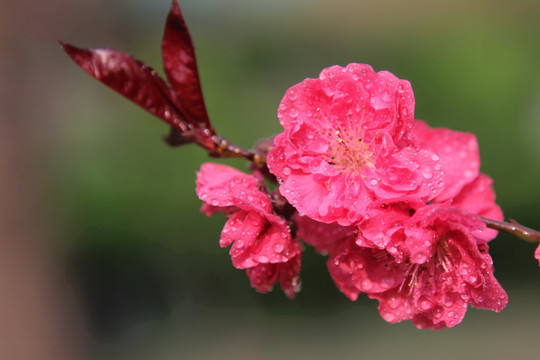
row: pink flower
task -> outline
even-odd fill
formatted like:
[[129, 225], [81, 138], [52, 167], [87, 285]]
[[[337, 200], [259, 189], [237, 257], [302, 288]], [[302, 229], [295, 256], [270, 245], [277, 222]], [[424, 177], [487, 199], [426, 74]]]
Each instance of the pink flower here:
[[[266, 281], [254, 279], [261, 279], [262, 273], [267, 274], [272, 271], [281, 275], [282, 286], [286, 292], [291, 286], [282, 284], [292, 282], [291, 270], [299, 269], [299, 265], [290, 265], [299, 262], [301, 250], [299, 243], [292, 238], [289, 230], [284, 220], [273, 212], [272, 204], [266, 193], [260, 190], [259, 183], [254, 177], [227, 166], [213, 163], [204, 163], [197, 175], [196, 185], [196, 192], [200, 199], [205, 202], [202, 208], [203, 213], [209, 215], [221, 211], [227, 215], [228, 219], [221, 233], [220, 246], [225, 247], [232, 244], [230, 251], [233, 265], [237, 268], [244, 269], [252, 268], [248, 275], [257, 289], [264, 289], [271, 282], [269, 277]], [[291, 262], [295, 256], [298, 260]]]
[[539, 262], [539, 266], [540, 264], [540, 245], [539, 245], [536, 250], [535, 253], [535, 257]]
[[307, 79], [288, 90], [278, 109], [278, 116], [284, 131], [275, 138], [274, 147], [268, 154], [268, 169], [281, 181], [280, 192], [299, 212], [321, 222], [351, 225], [362, 219], [367, 205], [377, 199], [393, 199], [405, 196], [415, 196], [424, 201], [428, 201], [439, 195], [443, 190], [436, 185], [443, 180], [438, 155], [420, 147], [411, 131], [414, 117], [414, 97], [409, 82], [399, 79], [387, 71], [375, 73], [369, 65], [351, 64], [346, 67], [333, 66], [322, 71], [318, 79]]
[[401, 256], [397, 257], [383, 249], [359, 247], [352, 238], [344, 242], [334, 252], [328, 261], [328, 265], [331, 275], [342, 292], [354, 301], [361, 292], [367, 293], [369, 297], [379, 300], [379, 311], [386, 321], [393, 323], [410, 319], [417, 327], [437, 329], [454, 326], [461, 322], [469, 305], [479, 308], [500, 311], [507, 305], [507, 295], [493, 276], [492, 260], [488, 253], [487, 241], [475, 237], [474, 233], [483, 229], [485, 225], [479, 218], [462, 210], [449, 208], [444, 205], [429, 205], [419, 209], [394, 233], [403, 238], [397, 242]]

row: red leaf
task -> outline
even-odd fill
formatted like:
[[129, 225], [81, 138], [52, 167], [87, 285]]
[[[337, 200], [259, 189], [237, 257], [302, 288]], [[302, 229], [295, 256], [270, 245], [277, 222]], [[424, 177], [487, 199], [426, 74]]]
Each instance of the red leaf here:
[[124, 53], [108, 49], [81, 49], [66, 43], [61, 43], [64, 49], [72, 59], [86, 72], [96, 79], [163, 120], [187, 135], [192, 127], [187, 123], [184, 115], [179, 111], [171, 100], [171, 90], [160, 76], [152, 69], [141, 62]]
[[203, 97], [196, 61], [195, 52], [191, 36], [185, 22], [180, 8], [176, 0], [173, 0], [172, 6], [167, 18], [162, 44], [162, 52], [164, 69], [169, 82], [176, 92], [176, 105], [186, 116], [188, 121], [202, 128], [210, 130], [213, 136], [214, 131], [210, 124]]

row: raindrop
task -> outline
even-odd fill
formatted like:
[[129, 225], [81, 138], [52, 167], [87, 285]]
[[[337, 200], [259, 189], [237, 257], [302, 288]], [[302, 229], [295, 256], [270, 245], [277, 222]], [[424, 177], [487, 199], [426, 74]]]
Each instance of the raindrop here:
[[362, 290], [367, 291], [371, 290], [373, 286], [372, 282], [368, 279], [364, 279], [361, 283]]
[[296, 100], [298, 96], [295, 90], [292, 89], [288, 91], [287, 96], [291, 101], [295, 101]]
[[423, 297], [419, 302], [418, 306], [420, 310], [426, 311], [432, 308], [433, 304], [427, 298]]
[[415, 254], [414, 258], [416, 263], [423, 263], [425, 262], [427, 258], [425, 254], [421, 252], [419, 252]]
[[425, 179], [430, 179], [434, 176], [433, 175], [431, 168], [427, 167], [426, 167], [422, 169], [422, 174]]
[[259, 263], [260, 262], [261, 263], [266, 263], [268, 262], [268, 258], [266, 256], [262, 255], [258, 258]]
[[[450, 307], [454, 305], [454, 295], [450, 293], [446, 293], [443, 297], [443, 303], [446, 307]], [[448, 314], [451, 316], [453, 315]]]
[[393, 287], [395, 285], [395, 281], [394, 277], [390, 276], [386, 276], [381, 279], [381, 287], [388, 289]]
[[438, 161], [440, 159], [438, 155], [434, 153], [431, 155], [431, 159], [434, 161]]
[[388, 300], [388, 304], [390, 308], [394, 309], [398, 308], [400, 304], [400, 300], [399, 299], [395, 297], [392, 297]]
[[288, 176], [289, 175], [291, 174], [291, 170], [290, 168], [286, 166], [286, 167], [283, 168], [283, 171], [284, 175]]
[[283, 252], [284, 248], [284, 246], [282, 244], [278, 243], [273, 246], [273, 248], [274, 252], [278, 253], [278, 254]]
[[395, 318], [394, 314], [390, 312], [385, 312], [387, 313], [382, 314], [383, 318], [388, 322], [392, 322], [396, 319]]
[[294, 118], [298, 116], [298, 110], [295, 108], [293, 107], [289, 109], [289, 115]]

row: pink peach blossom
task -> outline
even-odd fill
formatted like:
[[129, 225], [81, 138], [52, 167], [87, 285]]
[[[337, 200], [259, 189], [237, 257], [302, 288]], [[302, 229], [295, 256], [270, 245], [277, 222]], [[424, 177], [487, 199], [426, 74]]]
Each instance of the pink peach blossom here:
[[[259, 266], [258, 270], [252, 270], [250, 277], [253, 283], [270, 283], [253, 280], [262, 272], [267, 274], [270, 268], [281, 269], [269, 265], [283, 264], [300, 255], [301, 249], [299, 243], [293, 239], [285, 222], [281, 217], [273, 213], [273, 207], [268, 195], [260, 190], [258, 182], [255, 177], [241, 172], [228, 166], [211, 163], [204, 163], [197, 175], [196, 185], [196, 193], [205, 203], [201, 210], [208, 215], [221, 211], [227, 215], [228, 219], [221, 233], [220, 246], [225, 247], [231, 245], [230, 253], [233, 265], [237, 268], [244, 269], [253, 268]], [[264, 285], [257, 286], [262, 289]], [[280, 274], [285, 270], [279, 270]]]
[[288, 90], [278, 109], [278, 119], [285, 130], [274, 138], [274, 148], [269, 151], [268, 168], [281, 181], [280, 192], [299, 212], [321, 222], [351, 225], [362, 219], [368, 204], [378, 199], [393, 199], [405, 196], [415, 196], [424, 201], [428, 201], [439, 195], [443, 189], [437, 186], [442, 180], [441, 165], [437, 154], [421, 147], [411, 130], [414, 118], [414, 97], [409, 82], [399, 79], [385, 70], [376, 74], [369, 65], [349, 64], [346, 68], [335, 66], [323, 70], [318, 79], [307, 79]]
[[492, 260], [488, 252], [488, 246], [485, 240], [475, 237], [474, 233], [485, 228], [485, 224], [476, 216], [470, 214], [463, 210], [450, 208], [444, 204], [425, 206], [416, 211], [397, 233], [404, 238], [398, 242], [401, 256], [397, 257], [383, 249], [358, 246], [352, 238], [344, 242], [333, 253], [328, 261], [328, 268], [339, 289], [352, 300], [356, 299], [361, 292], [367, 293], [369, 297], [379, 300], [379, 311], [385, 320], [392, 323], [410, 319], [417, 327], [437, 329], [454, 326], [461, 322], [469, 304], [478, 308], [500, 311], [507, 305], [507, 295], [493, 276]]

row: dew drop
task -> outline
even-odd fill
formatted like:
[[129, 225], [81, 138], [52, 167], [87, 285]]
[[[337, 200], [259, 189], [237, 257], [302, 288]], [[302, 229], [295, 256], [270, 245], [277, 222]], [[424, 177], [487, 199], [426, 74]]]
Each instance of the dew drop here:
[[385, 313], [380, 315], [388, 322], [393, 322], [395, 319], [395, 317], [393, 313], [389, 312], [385, 312]]
[[268, 258], [266, 256], [262, 255], [258, 258], [259, 263], [260, 262], [261, 263], [266, 263], [268, 262]]
[[430, 179], [434, 176], [433, 175], [431, 168], [427, 167], [426, 167], [422, 169], [422, 174], [425, 179]]
[[273, 246], [273, 248], [274, 252], [278, 253], [278, 254], [283, 252], [284, 248], [284, 246], [282, 244], [278, 243]]
[[395, 297], [392, 297], [388, 300], [388, 304], [390, 308], [394, 309], [398, 308], [400, 304], [400, 300], [399, 299]]
[[291, 174], [291, 170], [290, 168], [286, 166], [286, 167], [283, 168], [283, 171], [284, 175], [288, 176], [289, 175]]
[[424, 263], [427, 259], [426, 255], [424, 253], [420, 252], [419, 252], [415, 254], [414, 257], [416, 263]]
[[434, 161], [438, 161], [440, 159], [438, 155], [434, 153], [431, 155], [431, 159]]
[[[443, 303], [446, 307], [450, 307], [454, 305], [454, 295], [450, 293], [446, 293], [443, 297]], [[450, 313], [449, 315], [451, 316]]]
[[381, 279], [381, 287], [388, 289], [393, 287], [395, 285], [395, 281], [394, 277], [390, 276], [386, 276]]
[[422, 297], [419, 302], [418, 305], [419, 309], [425, 311], [426, 311], [432, 308], [433, 306], [432, 302], [427, 299], [428, 298]]
[[369, 279], [365, 279], [361, 282], [361, 286], [364, 291], [368, 291], [372, 289], [373, 285], [371, 281]]
[[296, 92], [296, 91], [291, 89], [291, 90], [288, 91], [287, 96], [290, 99], [288, 100], [294, 101], [296, 100], [298, 96]]
[[236, 248], [240, 249], [244, 247], [244, 241], [242, 240], [237, 240], [235, 243]]
[[298, 116], [298, 110], [296, 108], [292, 107], [289, 110], [289, 116], [293, 117], [294, 118]]

